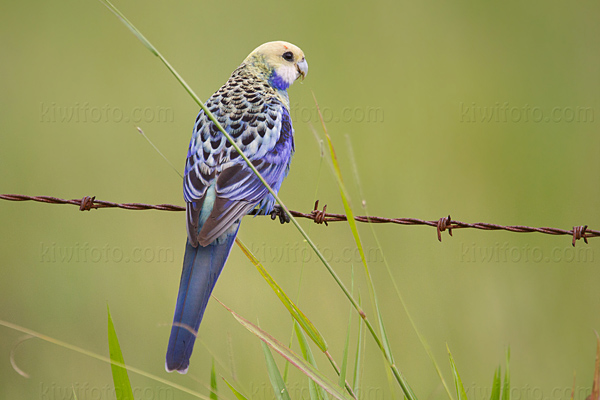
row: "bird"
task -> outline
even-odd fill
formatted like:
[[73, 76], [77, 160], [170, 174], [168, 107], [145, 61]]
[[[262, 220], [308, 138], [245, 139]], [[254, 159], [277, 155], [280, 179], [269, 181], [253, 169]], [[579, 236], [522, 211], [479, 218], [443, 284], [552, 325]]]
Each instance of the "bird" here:
[[[262, 215], [279, 216], [281, 223], [286, 222], [286, 217], [282, 209], [276, 205], [272, 195], [205, 112], [201, 109], [195, 122], [185, 164], [183, 190], [186, 208], [187, 237], [181, 278], [167, 351], [165, 367], [168, 372], [187, 373], [194, 344], [207, 303], [230, 252], [240, 226], [241, 218], [251, 212]], [[205, 106], [231, 137], [273, 190], [277, 194], [289, 170], [294, 149], [294, 132], [290, 115], [290, 105], [287, 90], [296, 80], [305, 78], [308, 72], [308, 65], [303, 52], [299, 47], [285, 41], [274, 41], [260, 45], [248, 55], [223, 86], [208, 99]]]

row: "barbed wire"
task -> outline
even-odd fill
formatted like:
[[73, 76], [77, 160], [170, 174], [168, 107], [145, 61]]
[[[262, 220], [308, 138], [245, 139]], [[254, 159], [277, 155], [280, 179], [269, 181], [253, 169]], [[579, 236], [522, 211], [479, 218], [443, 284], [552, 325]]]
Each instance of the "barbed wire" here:
[[[436, 220], [425, 220], [414, 218], [389, 218], [373, 216], [355, 216], [354, 218], [357, 222], [370, 223], [390, 223], [404, 225], [420, 225], [436, 227], [438, 240], [442, 241], [442, 232], [447, 231], [452, 237], [452, 230], [468, 228], [488, 231], [493, 230], [502, 230], [511, 232], [526, 233], [534, 232], [552, 235], [564, 235], [572, 237], [572, 243], [574, 247], [577, 240], [582, 239], [587, 245], [589, 238], [600, 237], [600, 231], [588, 229], [588, 225], [576, 226], [569, 230], [547, 227], [533, 227], [517, 225], [509, 226], [487, 223], [467, 223], [451, 219], [450, 215]], [[88, 211], [92, 209], [117, 208], [132, 210], [185, 211], [185, 207], [169, 204], [161, 204], [155, 205], [139, 203], [118, 203], [100, 200], [96, 200], [95, 196], [86, 196], [80, 199], [65, 199], [49, 196], [30, 196], [18, 194], [0, 194], [0, 199], [11, 201], [32, 201], [53, 204], [67, 204], [79, 206], [80, 211]], [[310, 214], [292, 210], [289, 212], [295, 217], [304, 218], [312, 220], [316, 223], [328, 225], [329, 222], [338, 222], [347, 221], [347, 216], [343, 214], [326, 213], [326, 204], [321, 211], [318, 207], [319, 201], [316, 202]], [[271, 215], [272, 219], [276, 219], [276, 215]]]

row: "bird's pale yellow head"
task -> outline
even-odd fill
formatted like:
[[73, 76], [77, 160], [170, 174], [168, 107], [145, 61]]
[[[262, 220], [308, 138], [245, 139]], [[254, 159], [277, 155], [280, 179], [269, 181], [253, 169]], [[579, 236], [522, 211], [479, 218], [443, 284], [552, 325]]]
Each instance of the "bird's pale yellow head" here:
[[263, 44], [255, 49], [246, 59], [243, 63], [253, 66], [263, 72], [271, 85], [276, 89], [281, 90], [285, 90], [296, 80], [301, 77], [303, 78], [307, 75], [308, 67], [303, 51], [298, 47], [290, 43], [282, 41], [275, 41]]

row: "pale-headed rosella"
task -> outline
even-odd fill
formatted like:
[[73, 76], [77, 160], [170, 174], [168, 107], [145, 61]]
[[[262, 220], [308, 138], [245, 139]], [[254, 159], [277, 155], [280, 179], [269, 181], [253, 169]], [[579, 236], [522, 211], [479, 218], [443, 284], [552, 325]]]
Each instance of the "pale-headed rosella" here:
[[[234, 243], [242, 217], [254, 210], [261, 215], [274, 213], [275, 200], [264, 185], [202, 109], [197, 117], [188, 151], [184, 179], [184, 195], [187, 211], [187, 240], [180, 285], [166, 359], [166, 370], [186, 373], [199, 326], [210, 296]], [[298, 78], [307, 76], [308, 66], [302, 50], [293, 44], [277, 41], [263, 44], [254, 50], [232, 74], [228, 81], [206, 102], [206, 106], [273, 189], [277, 193], [288, 172], [294, 149], [294, 139], [287, 90]]]

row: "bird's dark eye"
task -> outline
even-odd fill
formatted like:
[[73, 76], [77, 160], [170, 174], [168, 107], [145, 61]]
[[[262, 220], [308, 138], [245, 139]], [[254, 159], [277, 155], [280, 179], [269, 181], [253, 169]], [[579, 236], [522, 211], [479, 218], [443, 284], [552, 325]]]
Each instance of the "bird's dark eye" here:
[[294, 56], [292, 52], [290, 51], [284, 52], [282, 56], [286, 61], [291, 62], [294, 60]]

